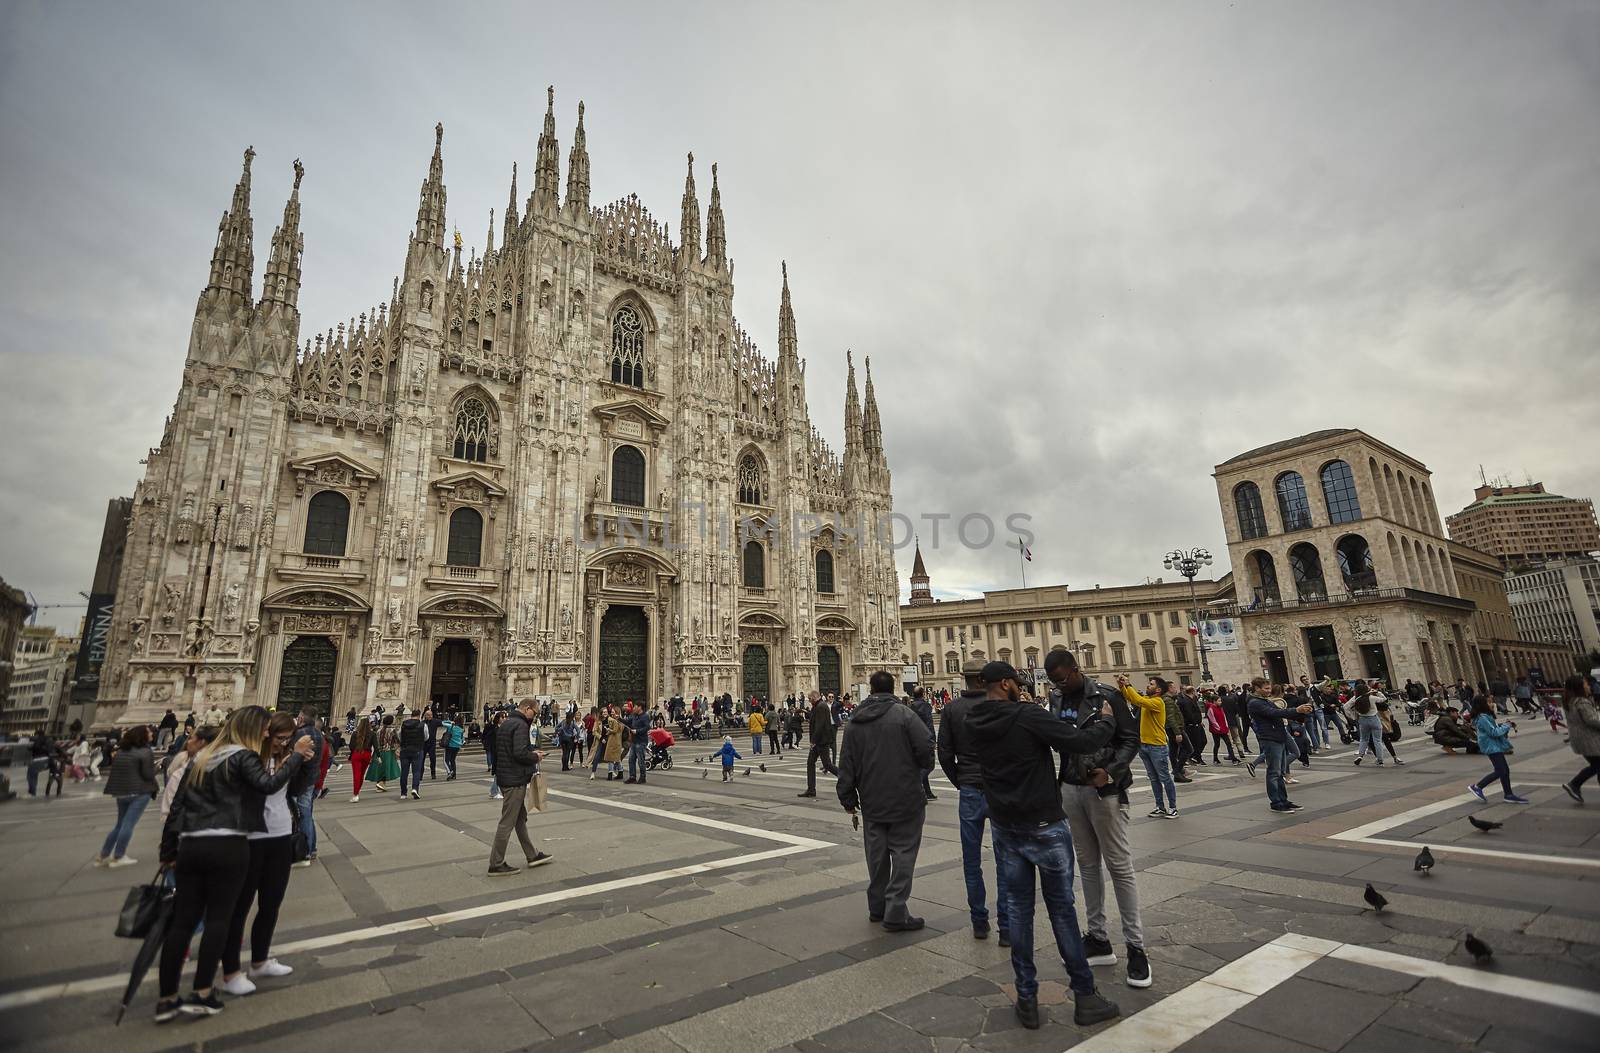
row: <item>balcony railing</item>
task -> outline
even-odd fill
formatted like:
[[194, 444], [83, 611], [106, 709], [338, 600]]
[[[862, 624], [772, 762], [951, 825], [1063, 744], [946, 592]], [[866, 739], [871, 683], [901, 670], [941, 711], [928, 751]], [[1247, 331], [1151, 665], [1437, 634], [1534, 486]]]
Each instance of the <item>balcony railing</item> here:
[[1309, 594], [1303, 597], [1287, 597], [1279, 599], [1260, 598], [1248, 603], [1209, 608], [1213, 617], [1237, 617], [1241, 615], [1267, 613], [1283, 610], [1298, 610], [1407, 600], [1451, 607], [1465, 611], [1472, 611], [1476, 607], [1472, 601], [1427, 591], [1403, 587], [1382, 589], [1364, 589], [1326, 594]]
[[429, 573], [425, 581], [429, 586], [448, 588], [463, 588], [485, 590], [498, 588], [501, 574], [500, 568], [493, 566], [467, 566], [436, 562], [431, 564]]
[[361, 557], [324, 555], [304, 553], [286, 553], [283, 558], [283, 563], [278, 569], [279, 575], [286, 578], [315, 580], [359, 581], [365, 578], [365, 562]]

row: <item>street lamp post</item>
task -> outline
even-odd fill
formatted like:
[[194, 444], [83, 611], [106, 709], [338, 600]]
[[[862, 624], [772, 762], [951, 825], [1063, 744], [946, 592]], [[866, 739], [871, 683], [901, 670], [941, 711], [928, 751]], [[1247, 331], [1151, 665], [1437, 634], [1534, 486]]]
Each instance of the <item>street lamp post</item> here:
[[1190, 550], [1176, 549], [1165, 556], [1163, 566], [1169, 570], [1176, 570], [1188, 580], [1191, 600], [1191, 610], [1196, 630], [1195, 636], [1202, 666], [1201, 681], [1209, 684], [1213, 679], [1209, 667], [1203, 628], [1200, 621], [1194, 581], [1201, 568], [1212, 565], [1212, 555], [1203, 548], [1196, 547]]

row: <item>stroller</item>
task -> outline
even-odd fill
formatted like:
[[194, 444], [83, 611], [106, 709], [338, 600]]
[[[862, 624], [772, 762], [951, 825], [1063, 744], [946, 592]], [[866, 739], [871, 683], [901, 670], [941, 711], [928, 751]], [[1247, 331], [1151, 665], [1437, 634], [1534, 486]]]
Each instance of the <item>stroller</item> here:
[[676, 744], [672, 734], [664, 728], [657, 727], [649, 731], [649, 745], [646, 770], [662, 769], [669, 770], [674, 766], [670, 750]]

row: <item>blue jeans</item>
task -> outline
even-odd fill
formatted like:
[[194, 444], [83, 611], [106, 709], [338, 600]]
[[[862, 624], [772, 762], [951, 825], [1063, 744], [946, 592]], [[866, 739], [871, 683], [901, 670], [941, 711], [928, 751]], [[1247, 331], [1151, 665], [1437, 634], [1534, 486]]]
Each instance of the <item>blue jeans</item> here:
[[1318, 719], [1319, 714], [1314, 711], [1304, 723], [1304, 730], [1309, 742], [1309, 749], [1319, 749], [1324, 745], [1326, 738], [1326, 732], [1325, 728]]
[[27, 770], [27, 782], [29, 796], [37, 796], [37, 785], [39, 773], [48, 769], [50, 760], [46, 757], [38, 757], [30, 760]]
[[[1151, 783], [1156, 806], [1171, 809], [1176, 809], [1176, 788], [1171, 771], [1169, 747], [1154, 745], [1141, 745], [1140, 753]], [[1165, 793], [1165, 798], [1168, 803], [1163, 804], [1163, 789]]]
[[419, 790], [423, 775], [425, 754], [420, 751], [416, 752], [401, 752], [400, 757], [401, 773], [400, 778], [400, 790], [403, 795], [408, 792], [408, 777], [410, 790]]
[[[317, 793], [314, 782], [307, 789], [295, 799], [295, 803], [302, 829], [305, 835], [309, 855], [315, 856], [317, 849], [316, 829], [313, 819], [313, 806]], [[402, 769], [402, 778], [405, 776]]]
[[1070, 831], [1065, 819], [1039, 826], [1020, 828], [991, 824], [1000, 875], [1010, 919], [1011, 958], [1019, 1000], [1036, 998], [1038, 987], [1033, 956], [1035, 887], [1036, 873], [1058, 949], [1069, 976], [1071, 989], [1077, 994], [1093, 993], [1096, 984], [1087, 962], [1073, 901], [1074, 855]]
[[125, 854], [133, 833], [134, 828], [151, 800], [150, 794], [141, 794], [117, 796], [117, 820], [111, 832], [106, 836], [99, 855], [122, 858]]
[[[959, 790], [958, 812], [964, 876], [971, 919], [974, 925], [988, 922], [986, 891], [982, 867], [982, 845], [985, 822], [988, 818], [987, 802], [982, 789], [964, 785]], [[996, 921], [1000, 932], [1009, 934], [1008, 917], [1003, 883], [997, 873]], [[991, 823], [991, 846], [994, 846], [994, 831]], [[995, 847], [994, 854], [998, 862], [1000, 852]]]
[[752, 734], [752, 752], [755, 754], [762, 754], [762, 749], [763, 735], [757, 734]]
[[1359, 718], [1358, 728], [1360, 740], [1358, 751], [1358, 757], [1364, 757], [1369, 749], [1381, 765], [1382, 761], [1381, 743], [1382, 735], [1382, 724], [1380, 718], [1375, 715], [1366, 715]]
[[628, 774], [630, 778], [644, 778], [647, 772], [647, 757], [646, 753], [647, 745], [645, 741], [641, 740], [633, 743], [629, 750], [628, 765]]
[[1283, 741], [1261, 740], [1262, 754], [1265, 760], [1267, 769], [1265, 780], [1267, 793], [1270, 802], [1274, 805], [1280, 806], [1289, 802], [1284, 779], [1291, 761], [1298, 757], [1298, 750], [1291, 742]]

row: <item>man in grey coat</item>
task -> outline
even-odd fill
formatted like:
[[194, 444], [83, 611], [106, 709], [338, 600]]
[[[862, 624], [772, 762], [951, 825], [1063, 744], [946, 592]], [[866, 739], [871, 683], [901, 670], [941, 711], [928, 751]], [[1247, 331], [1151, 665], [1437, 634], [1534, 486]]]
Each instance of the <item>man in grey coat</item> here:
[[892, 932], [921, 930], [925, 919], [910, 916], [908, 907], [914, 868], [920, 845], [927, 801], [921, 785], [923, 775], [934, 768], [934, 747], [927, 728], [911, 709], [897, 701], [893, 674], [879, 670], [869, 679], [870, 696], [855, 709], [840, 750], [836, 790], [842, 806], [853, 816], [860, 812], [869, 883], [867, 891], [869, 920]]

